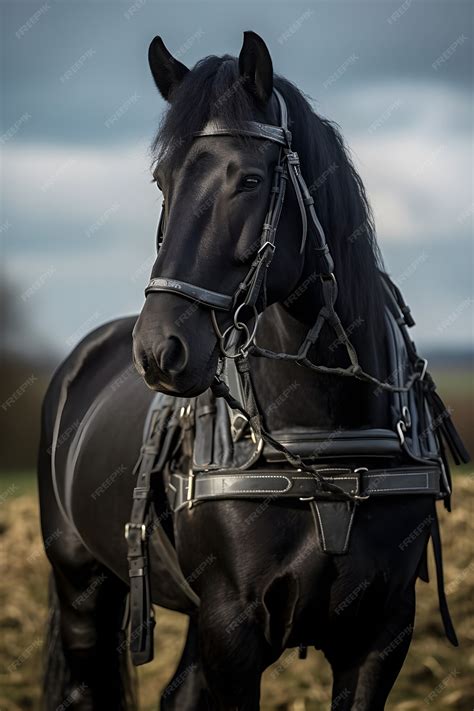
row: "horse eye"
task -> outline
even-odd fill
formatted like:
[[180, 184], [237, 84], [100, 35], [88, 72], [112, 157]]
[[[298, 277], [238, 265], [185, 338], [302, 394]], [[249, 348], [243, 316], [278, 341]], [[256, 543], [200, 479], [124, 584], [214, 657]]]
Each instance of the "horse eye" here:
[[250, 175], [244, 177], [241, 182], [241, 189], [249, 191], [255, 189], [262, 181], [262, 177], [254, 175]]

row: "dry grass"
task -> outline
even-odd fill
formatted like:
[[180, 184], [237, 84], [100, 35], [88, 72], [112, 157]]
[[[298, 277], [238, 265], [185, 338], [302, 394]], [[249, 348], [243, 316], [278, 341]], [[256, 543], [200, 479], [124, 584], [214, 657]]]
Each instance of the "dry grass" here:
[[[447, 515], [441, 511], [448, 598], [461, 644], [460, 650], [453, 649], [443, 637], [437, 606], [436, 587], [433, 582], [428, 586], [420, 582], [418, 586], [418, 612], [414, 641], [404, 668], [392, 693], [387, 709], [401, 711], [416, 711], [429, 706], [432, 710], [456, 708], [460, 711], [470, 711], [474, 706], [472, 671], [474, 659], [473, 638], [474, 600], [472, 594], [474, 567], [471, 559], [474, 528], [471, 493], [474, 483], [472, 475], [457, 477], [453, 514]], [[43, 554], [39, 534], [36, 496], [30, 492], [16, 498], [11, 497], [0, 504], [0, 680], [0, 711], [24, 711], [37, 708], [41, 669], [42, 643], [46, 614], [46, 595], [48, 566]], [[318, 711], [329, 708], [330, 690], [330, 672], [322, 656], [313, 650], [306, 661], [298, 661], [293, 650], [288, 650], [279, 662], [286, 668], [281, 673], [273, 674], [271, 669], [266, 672], [263, 683], [262, 706], [264, 710]], [[159, 608], [157, 616], [156, 641], [156, 660], [139, 671], [141, 707], [143, 711], [157, 709], [160, 691], [167, 683], [177, 662], [183, 641], [186, 619], [182, 616]], [[14, 671], [9, 671], [8, 666], [22, 654], [26, 660]], [[436, 689], [436, 699], [427, 705], [425, 698]]]

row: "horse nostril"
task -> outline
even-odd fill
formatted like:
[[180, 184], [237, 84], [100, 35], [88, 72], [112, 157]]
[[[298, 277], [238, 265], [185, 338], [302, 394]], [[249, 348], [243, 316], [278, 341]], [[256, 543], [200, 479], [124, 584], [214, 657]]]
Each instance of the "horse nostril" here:
[[182, 372], [186, 366], [188, 359], [187, 349], [184, 343], [176, 336], [170, 336], [157, 344], [154, 354], [158, 366], [163, 373], [171, 373], [176, 374]]

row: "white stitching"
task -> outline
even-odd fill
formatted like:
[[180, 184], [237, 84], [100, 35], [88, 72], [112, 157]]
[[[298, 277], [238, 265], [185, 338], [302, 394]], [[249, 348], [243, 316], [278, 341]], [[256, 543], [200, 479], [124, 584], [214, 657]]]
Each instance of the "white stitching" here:
[[[231, 479], [252, 479], [256, 478], [263, 479], [285, 479], [289, 481], [288, 477], [284, 475], [260, 475], [256, 474], [242, 475], [233, 475], [235, 474], [228, 475], [222, 474], [221, 477]], [[214, 480], [219, 478], [219, 474], [207, 477], [199, 477], [199, 481], [205, 481]]]
[[366, 478], [384, 478], [392, 476], [404, 476], [402, 477], [411, 476], [423, 476], [423, 474], [426, 478], [429, 474], [435, 473], [435, 470], [431, 470], [428, 472], [415, 472], [411, 473], [407, 472], [398, 472], [390, 474], [390, 470], [386, 470], [386, 473], [374, 474], [366, 474]]
[[345, 538], [343, 549], [343, 553], [345, 553], [347, 549], [349, 544], [349, 540], [351, 532], [356, 508], [354, 504], [352, 507], [352, 511], [349, 523], [348, 525], [346, 539]]
[[319, 525], [320, 529], [322, 542], [323, 546], [323, 551], [326, 552], [326, 542], [324, 533], [324, 529], [322, 523], [318, 506], [316, 501], [314, 501], [314, 509], [312, 510], [316, 509], [317, 515], [319, 521]]
[[[389, 492], [394, 492], [398, 491], [405, 492], [414, 492], [418, 490], [421, 492], [430, 490], [429, 486], [425, 487], [415, 487], [408, 489], [405, 487], [401, 488], [379, 489], [366, 489], [366, 493]], [[433, 488], [433, 493], [435, 493], [434, 490]]]
[[[292, 487], [291, 479], [283, 475], [227, 475], [222, 475], [223, 479], [247, 480], [252, 478], [255, 479], [268, 479], [285, 480], [287, 484], [286, 488], [275, 490], [264, 489], [258, 490], [253, 489], [251, 490], [238, 490], [238, 492], [231, 492], [222, 491], [217, 493], [213, 493], [205, 496], [215, 496], [242, 493], [264, 494], [269, 493], [275, 493], [275, 494], [288, 492]], [[202, 477], [196, 482], [196, 486], [199, 481], [213, 481], [217, 477]]]
[[[325, 478], [332, 481], [347, 480], [357, 480], [357, 476], [348, 476], [344, 477], [340, 476], [342, 477], [327, 477]], [[308, 476], [306, 477], [292, 477], [293, 479], [318, 481], [319, 480], [315, 477]]]
[[260, 489], [262, 490], [255, 489], [250, 490], [238, 490], [238, 492], [232, 491], [224, 491], [215, 493], [205, 494], [197, 494], [197, 498], [203, 497], [206, 498], [213, 497], [211, 498], [223, 496], [227, 497], [238, 494], [278, 494], [285, 493], [290, 489], [280, 489], [276, 490], [268, 489]]
[[[425, 476], [425, 485], [423, 486], [419, 485], [415, 486], [411, 489], [408, 489], [408, 491], [414, 491], [418, 489], [422, 491], [430, 488], [427, 472], [421, 472], [417, 473], [406, 473], [401, 476]], [[384, 492], [407, 491], [407, 487], [383, 488], [374, 488], [376, 489], [367, 488], [367, 493]], [[377, 475], [368, 475], [373, 477]]]

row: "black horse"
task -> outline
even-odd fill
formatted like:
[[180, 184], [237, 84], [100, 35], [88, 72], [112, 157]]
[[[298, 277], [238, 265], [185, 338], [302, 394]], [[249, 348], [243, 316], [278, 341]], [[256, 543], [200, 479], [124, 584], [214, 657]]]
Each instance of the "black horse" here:
[[[182, 571], [200, 600], [198, 609], [167, 574], [166, 564], [151, 547], [151, 586], [153, 603], [189, 614], [189, 630], [181, 662], [161, 701], [162, 709], [259, 709], [261, 674], [288, 647], [313, 644], [324, 652], [334, 672], [333, 709], [382, 710], [409, 648], [415, 616], [415, 582], [422, 568], [435, 505], [432, 496], [374, 498], [358, 508], [348, 555], [331, 557], [320, 549], [309, 507], [302, 501], [213, 500], [171, 516], [163, 494], [154, 501], [164, 531], [176, 547]], [[177, 292], [150, 293], [140, 315], [106, 324], [86, 337], [56, 372], [44, 401], [39, 463], [39, 482], [43, 537], [52, 567], [51, 610], [44, 697], [48, 711], [65, 702], [73, 709], [124, 709], [134, 705], [127, 669], [127, 647], [122, 624], [128, 590], [127, 550], [123, 532], [130, 515], [135, 463], [141, 447], [146, 416], [156, 391], [179, 397], [196, 397], [210, 387], [219, 366], [219, 344], [207, 305], [184, 300]], [[239, 58], [209, 56], [190, 70], [170, 55], [160, 38], [153, 39], [148, 57], [157, 88], [171, 104], [155, 141], [155, 179], [164, 196], [163, 217], [166, 229], [152, 275], [181, 280], [216, 292], [233, 293], [247, 273], [255, 252], [271, 191], [278, 146], [236, 136], [195, 136], [210, 119], [238, 127], [249, 121], [280, 126], [275, 87], [287, 104], [293, 143], [330, 246], [339, 288], [337, 311], [358, 352], [362, 368], [381, 380], [391, 377], [385, 346], [384, 292], [372, 218], [364, 189], [335, 126], [315, 113], [302, 93], [291, 82], [274, 74], [268, 49], [258, 35], [247, 31]], [[370, 383], [307, 370], [291, 362], [250, 357], [256, 395], [268, 431], [309, 426], [331, 434], [348, 428], [389, 427], [388, 397]], [[311, 233], [301, 250], [300, 210], [294, 193], [289, 187], [276, 237], [277, 246], [266, 280], [266, 304], [258, 324], [258, 342], [277, 351], [294, 353], [324, 300]], [[329, 366], [346, 366], [346, 352], [326, 324], [311, 353], [313, 361]], [[225, 329], [229, 319], [224, 312], [218, 326]]]

